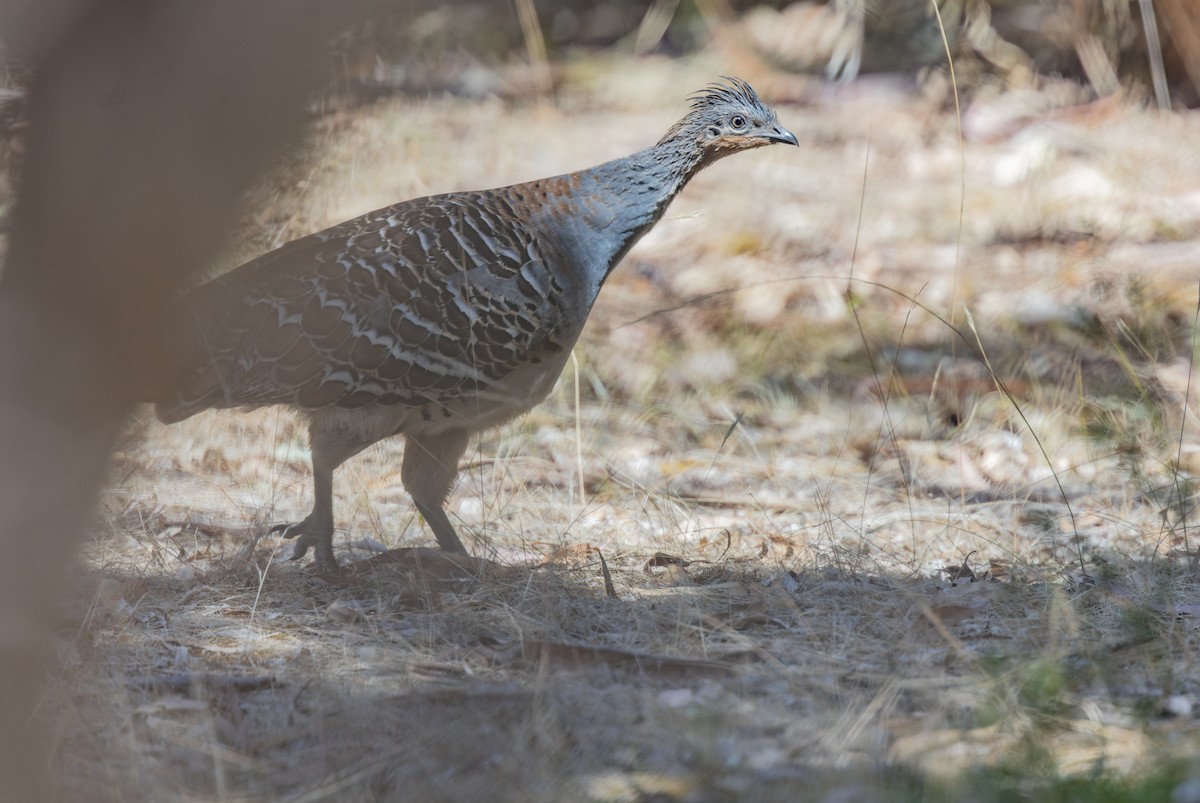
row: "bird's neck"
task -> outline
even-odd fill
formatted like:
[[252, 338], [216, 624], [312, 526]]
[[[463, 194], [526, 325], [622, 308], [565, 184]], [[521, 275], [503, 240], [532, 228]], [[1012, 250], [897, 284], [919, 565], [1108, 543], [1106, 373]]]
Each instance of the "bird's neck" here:
[[702, 154], [694, 143], [665, 140], [657, 145], [623, 158], [557, 179], [576, 188], [564, 201], [570, 212], [559, 219], [559, 227], [565, 223], [570, 237], [587, 247], [573, 251], [590, 255], [588, 263], [578, 266], [597, 290], [614, 268], [638, 240], [661, 218], [670, 202], [704, 164]]
[[611, 175], [613, 184], [626, 187], [621, 194], [624, 214], [619, 217], [636, 239], [659, 220], [672, 199], [679, 193], [701, 167], [701, 154], [697, 148], [681, 149], [677, 143], [668, 142], [654, 146], [624, 159], [594, 168], [602, 175]]

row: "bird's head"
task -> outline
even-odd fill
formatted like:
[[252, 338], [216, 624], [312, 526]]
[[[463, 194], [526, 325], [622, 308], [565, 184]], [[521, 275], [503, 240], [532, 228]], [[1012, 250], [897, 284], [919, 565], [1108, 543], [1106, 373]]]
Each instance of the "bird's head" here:
[[742, 79], [725, 77], [726, 83], [715, 83], [692, 95], [691, 109], [663, 138], [660, 143], [672, 142], [691, 145], [699, 150], [702, 162], [707, 163], [732, 153], [777, 143], [798, 145], [797, 137], [779, 123], [775, 112], [761, 101], [751, 86]]

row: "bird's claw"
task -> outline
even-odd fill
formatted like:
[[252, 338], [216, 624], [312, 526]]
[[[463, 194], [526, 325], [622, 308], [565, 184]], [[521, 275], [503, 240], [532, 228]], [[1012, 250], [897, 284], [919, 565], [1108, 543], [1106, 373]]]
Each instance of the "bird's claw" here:
[[274, 533], [278, 532], [286, 539], [296, 539], [290, 560], [295, 561], [303, 559], [311, 548], [314, 552], [314, 563], [320, 573], [338, 573], [340, 569], [332, 550], [331, 538], [323, 538], [306, 528], [307, 521], [295, 523], [279, 524], [272, 527], [269, 532]]

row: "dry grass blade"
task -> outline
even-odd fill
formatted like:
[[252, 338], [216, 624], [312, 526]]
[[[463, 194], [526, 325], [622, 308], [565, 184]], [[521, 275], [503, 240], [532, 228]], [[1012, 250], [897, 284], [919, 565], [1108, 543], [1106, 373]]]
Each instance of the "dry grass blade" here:
[[550, 95], [553, 87], [553, 81], [547, 53], [544, 35], [535, 4], [532, 0], [514, 0], [532, 69], [534, 73], [539, 99], [544, 100]]
[[1146, 41], [1151, 74], [1155, 97], [1160, 111], [1170, 111], [1170, 97], [1163, 60], [1162, 48], [1154, 6], [1154, 0], [1139, 0], [1139, 4]]
[[[1181, 417], [1175, 458], [1177, 467], [1182, 463], [1185, 435], [1189, 418], [1187, 414], [1190, 409], [1189, 403], [1191, 399], [1198, 333], [1200, 335], [1200, 283], [1197, 283], [1197, 302], [1192, 319], [1191, 340], [1187, 363], [1187, 375], [1182, 404], [1184, 413]], [[1174, 472], [1172, 479], [1172, 497], [1168, 499], [1168, 504], [1175, 501], [1177, 497], [1181, 502], [1185, 492], [1178, 473]], [[1191, 541], [1188, 524], [1186, 517], [1181, 525], [1185, 549], [1191, 549]], [[1200, 575], [1200, 550], [1197, 550], [1196, 556], [1190, 561], [1191, 569], [1194, 575]], [[1164, 528], [1167, 523], [1164, 518]]]
[[601, 566], [601, 570], [604, 581], [606, 596], [612, 599], [618, 599], [618, 598], [608, 565], [601, 551], [602, 550], [596, 549], [596, 553], [599, 558]]
[[635, 40], [634, 49], [637, 54], [646, 54], [653, 50], [659, 43], [666, 32], [679, 4], [679, 0], [654, 0], [646, 12], [637, 30]]

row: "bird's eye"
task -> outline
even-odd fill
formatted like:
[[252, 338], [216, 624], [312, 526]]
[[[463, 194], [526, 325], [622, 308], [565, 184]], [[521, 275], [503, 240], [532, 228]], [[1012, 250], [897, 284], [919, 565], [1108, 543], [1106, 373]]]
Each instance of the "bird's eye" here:
[[746, 120], [743, 115], [738, 114], [731, 117], [730, 122], [731, 127], [735, 129], [743, 129], [746, 125]]

